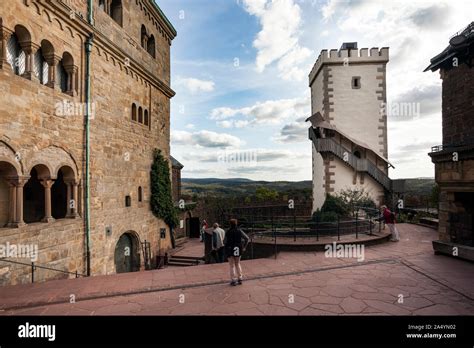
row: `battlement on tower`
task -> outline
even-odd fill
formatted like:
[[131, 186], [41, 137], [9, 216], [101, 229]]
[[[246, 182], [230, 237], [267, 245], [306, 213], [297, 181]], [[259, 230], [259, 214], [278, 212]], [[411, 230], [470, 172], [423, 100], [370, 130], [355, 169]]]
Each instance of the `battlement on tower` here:
[[379, 48], [375, 47], [370, 49], [366, 48], [356, 49], [340, 49], [322, 50], [309, 75], [309, 85], [311, 86], [313, 81], [321, 69], [325, 65], [340, 65], [358, 63], [356, 64], [365, 63], [387, 63], [389, 60], [389, 48], [385, 47]]

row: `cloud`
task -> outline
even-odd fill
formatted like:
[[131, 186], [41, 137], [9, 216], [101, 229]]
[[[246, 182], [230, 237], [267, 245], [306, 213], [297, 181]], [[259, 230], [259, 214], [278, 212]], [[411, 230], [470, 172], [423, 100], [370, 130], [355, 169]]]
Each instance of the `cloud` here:
[[[210, 119], [220, 121], [218, 124], [227, 128], [236, 127], [243, 127], [254, 124], [278, 124], [288, 118], [293, 118], [297, 116], [306, 115], [309, 111], [310, 105], [310, 101], [309, 97], [304, 97], [302, 98], [271, 100], [263, 102], [258, 102], [254, 105], [247, 107], [234, 109], [232, 108], [224, 107], [216, 108], [211, 111]], [[222, 121], [237, 116], [245, 116], [248, 120], [235, 120], [223, 123]]]
[[219, 127], [226, 128], [244, 128], [249, 126], [253, 124], [254, 123], [246, 120], [224, 120], [222, 121], [217, 121], [216, 123]]
[[292, 0], [244, 0], [244, 8], [250, 14], [259, 18], [261, 29], [254, 41], [253, 46], [257, 49], [256, 68], [259, 73], [263, 72], [265, 68], [275, 62], [278, 62], [279, 77], [285, 80], [294, 80], [301, 81], [307, 72], [302, 70], [297, 66], [303, 62], [311, 55], [311, 51], [299, 44], [300, 28], [302, 23], [301, 10], [299, 5]]
[[435, 5], [425, 8], [418, 10], [409, 17], [418, 27], [423, 28], [434, 28], [439, 27], [444, 25], [449, 17], [450, 10], [445, 4], [440, 5]]
[[174, 145], [193, 145], [201, 147], [210, 148], [218, 148], [239, 147], [245, 143], [238, 138], [234, 136], [228, 134], [222, 133], [217, 133], [205, 130], [197, 132], [177, 131], [172, 131], [171, 136], [171, 140]]
[[195, 127], [195, 125], [193, 124], [187, 124], [185, 127], [188, 129], [194, 129]]
[[183, 86], [187, 89], [193, 94], [199, 93], [202, 92], [210, 92], [214, 91], [215, 84], [213, 81], [207, 80], [202, 80], [194, 78], [178, 78], [177, 80], [177, 84]]
[[287, 124], [281, 129], [279, 134], [274, 138], [275, 141], [283, 143], [303, 142], [308, 140], [308, 132], [309, 124], [304, 122], [304, 119], [299, 119], [294, 122]]
[[205, 163], [214, 163], [219, 161], [219, 158], [232, 155], [236, 158], [250, 158], [255, 159], [255, 162], [271, 162], [280, 160], [301, 159], [310, 158], [311, 154], [310, 152], [306, 153], [300, 153], [288, 150], [284, 150], [264, 149], [260, 148], [258, 149], [245, 149], [211, 152], [198, 152], [200, 153], [193, 152], [189, 152], [183, 155], [184, 160], [189, 161], [195, 161]]
[[260, 174], [265, 173], [271, 175], [276, 172], [281, 173], [291, 173], [296, 172], [300, 169], [296, 166], [292, 165], [270, 166], [261, 166], [250, 166], [234, 167], [228, 168], [228, 172], [236, 174], [247, 174], [245, 175], [254, 174]]
[[[389, 113], [390, 121], [409, 121], [413, 119], [413, 117], [426, 117], [436, 113], [436, 114], [440, 114], [442, 109], [441, 106], [441, 85], [437, 84], [426, 86], [417, 86], [393, 98], [391, 102], [389, 102], [389, 107], [394, 114], [391, 118]], [[397, 111], [409, 106], [413, 110], [418, 110], [419, 114], [413, 113], [409, 115], [397, 115]]]

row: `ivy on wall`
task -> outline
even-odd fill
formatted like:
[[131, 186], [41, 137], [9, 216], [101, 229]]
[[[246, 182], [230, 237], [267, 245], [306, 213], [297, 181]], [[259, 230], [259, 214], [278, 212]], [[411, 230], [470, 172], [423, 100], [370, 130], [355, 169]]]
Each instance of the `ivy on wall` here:
[[175, 228], [178, 224], [178, 219], [175, 207], [174, 208], [171, 190], [171, 185], [169, 165], [168, 160], [164, 157], [159, 149], [155, 149], [153, 155], [153, 163], [151, 169], [151, 197], [150, 201], [152, 213], [158, 218], [162, 219], [171, 229]]

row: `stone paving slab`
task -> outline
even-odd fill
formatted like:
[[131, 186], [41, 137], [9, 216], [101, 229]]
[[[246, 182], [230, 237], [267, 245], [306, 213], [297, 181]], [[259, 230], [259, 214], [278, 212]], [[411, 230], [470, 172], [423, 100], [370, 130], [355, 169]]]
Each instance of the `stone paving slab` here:
[[[243, 267], [247, 281], [240, 287], [228, 287], [228, 265], [216, 264], [96, 277], [53, 281], [36, 284], [19, 285], [0, 288], [0, 307], [5, 310], [0, 314], [66, 314], [70, 315], [141, 314], [235, 314], [239, 315], [284, 314], [314, 315], [319, 314], [420, 314], [427, 313], [444, 314], [443, 310], [452, 313], [473, 315], [473, 284], [474, 264], [461, 260], [433, 254], [430, 241], [436, 238], [436, 231], [419, 226], [399, 224], [402, 240], [398, 243], [389, 243], [368, 247], [365, 251], [365, 261], [359, 263], [354, 259], [332, 258], [324, 257], [324, 252], [290, 252], [280, 253], [277, 259], [263, 259], [243, 261]], [[403, 305], [396, 302], [401, 293], [406, 301]], [[294, 295], [295, 303], [286, 303], [289, 295]], [[185, 295], [185, 303], [179, 303], [179, 295]], [[69, 304], [72, 293], [77, 303]], [[216, 306], [216, 301], [222, 305]]]

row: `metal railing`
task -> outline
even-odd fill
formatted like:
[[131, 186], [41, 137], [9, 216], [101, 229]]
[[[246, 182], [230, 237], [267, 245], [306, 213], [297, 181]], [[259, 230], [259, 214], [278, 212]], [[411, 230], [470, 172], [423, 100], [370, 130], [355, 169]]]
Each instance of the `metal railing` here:
[[4, 258], [3, 257], [0, 261], [3, 262], [14, 264], [22, 265], [26, 266], [31, 267], [31, 282], [34, 283], [35, 279], [35, 271], [38, 269], [43, 269], [56, 272], [75, 276], [75, 278], [84, 277], [88, 276], [84, 274], [79, 273], [76, 269], [76, 272], [70, 272], [49, 267], [45, 266], [39, 265], [35, 262], [27, 263], [16, 261], [8, 260]]
[[246, 221], [244, 217], [240, 217], [242, 222], [239, 227], [250, 237], [250, 243], [249, 258], [254, 259], [254, 245], [256, 241], [268, 239], [268, 243], [273, 243], [274, 247], [273, 253], [275, 258], [277, 257], [279, 243], [286, 243], [292, 239], [295, 243], [299, 239], [303, 241], [314, 237], [317, 243], [323, 237], [337, 237], [338, 243], [345, 236], [350, 236], [350, 239], [358, 240], [362, 234], [373, 236], [376, 232], [380, 233], [384, 227], [378, 210], [369, 208], [360, 208], [368, 211], [363, 219], [357, 212], [354, 219], [342, 219], [338, 217], [337, 221], [329, 222], [322, 222], [314, 220], [312, 217], [294, 217], [289, 216], [283, 217], [275, 217], [268, 219]]

